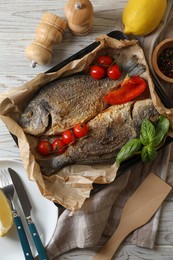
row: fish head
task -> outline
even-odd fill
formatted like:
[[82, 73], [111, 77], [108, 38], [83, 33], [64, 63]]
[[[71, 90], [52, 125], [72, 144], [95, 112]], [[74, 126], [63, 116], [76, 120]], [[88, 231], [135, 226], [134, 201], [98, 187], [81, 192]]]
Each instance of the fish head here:
[[23, 128], [24, 132], [37, 136], [38, 135], [40, 135], [45, 132], [46, 128], [48, 127], [49, 121], [49, 113], [44, 107], [39, 105], [40, 104], [33, 106], [32, 104], [28, 106], [22, 114], [19, 121], [19, 125]]

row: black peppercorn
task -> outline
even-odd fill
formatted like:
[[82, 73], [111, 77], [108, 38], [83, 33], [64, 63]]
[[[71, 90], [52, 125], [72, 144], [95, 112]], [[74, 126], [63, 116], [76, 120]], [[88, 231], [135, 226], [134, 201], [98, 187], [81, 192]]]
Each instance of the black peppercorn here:
[[166, 49], [162, 51], [158, 58], [158, 66], [161, 72], [166, 76], [170, 78], [173, 78], [173, 48], [166, 48]]

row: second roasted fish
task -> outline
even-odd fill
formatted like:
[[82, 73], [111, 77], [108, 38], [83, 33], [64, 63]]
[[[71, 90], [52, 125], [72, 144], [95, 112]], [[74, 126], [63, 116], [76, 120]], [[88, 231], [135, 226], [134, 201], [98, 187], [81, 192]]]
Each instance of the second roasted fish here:
[[88, 126], [90, 134], [87, 138], [81, 139], [77, 141], [75, 145], [71, 145], [67, 148], [66, 152], [60, 155], [56, 156], [51, 155], [38, 161], [41, 168], [43, 174], [50, 175], [67, 165], [74, 164], [84, 164], [86, 165], [102, 163], [111, 163], [115, 162], [116, 155], [122, 146], [130, 139], [134, 138], [139, 137], [140, 129], [143, 119], [148, 118], [154, 117], [159, 114], [154, 107], [151, 99], [146, 99], [144, 100], [131, 102], [121, 105], [115, 105], [110, 107], [103, 112], [99, 114], [93, 119], [88, 122]]

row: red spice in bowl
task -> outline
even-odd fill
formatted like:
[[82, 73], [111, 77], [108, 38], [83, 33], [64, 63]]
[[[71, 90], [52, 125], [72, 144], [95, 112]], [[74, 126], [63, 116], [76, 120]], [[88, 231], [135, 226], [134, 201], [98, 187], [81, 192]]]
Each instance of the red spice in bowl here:
[[157, 75], [166, 82], [173, 83], [173, 38], [169, 38], [159, 43], [156, 47], [153, 53], [152, 59], [153, 67]]

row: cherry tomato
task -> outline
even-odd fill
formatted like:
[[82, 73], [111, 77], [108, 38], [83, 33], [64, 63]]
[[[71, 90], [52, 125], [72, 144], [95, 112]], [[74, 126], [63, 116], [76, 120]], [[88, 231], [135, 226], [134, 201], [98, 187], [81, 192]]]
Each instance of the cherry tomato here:
[[43, 155], [47, 155], [50, 154], [51, 150], [51, 145], [49, 141], [46, 140], [42, 140], [38, 143], [37, 148], [38, 152]]
[[76, 138], [72, 130], [70, 129], [66, 130], [62, 133], [62, 139], [64, 143], [68, 145], [68, 144], [73, 143], [76, 141]]
[[103, 56], [105, 55], [101, 56], [100, 56], [97, 61], [97, 62], [99, 65], [104, 67], [107, 68], [111, 66], [113, 62], [113, 58], [109, 56]]
[[62, 139], [58, 138], [56, 139], [55, 139], [51, 145], [51, 147], [52, 151], [58, 154], [59, 155], [65, 152], [66, 148], [66, 146]]
[[83, 124], [76, 124], [73, 129], [74, 133], [77, 138], [81, 138], [87, 135], [89, 131], [87, 126], [84, 122]]
[[105, 75], [105, 69], [102, 67], [97, 65], [93, 65], [92, 67], [91, 65], [90, 74], [93, 78], [98, 80], [104, 77]]
[[118, 79], [121, 75], [121, 73], [120, 69], [118, 65], [114, 65], [110, 67], [107, 71], [107, 75], [110, 79], [114, 80]]

